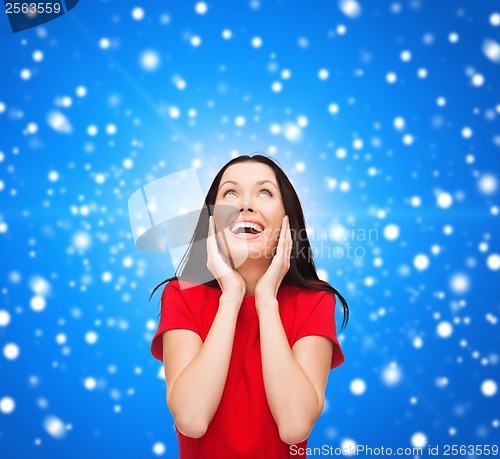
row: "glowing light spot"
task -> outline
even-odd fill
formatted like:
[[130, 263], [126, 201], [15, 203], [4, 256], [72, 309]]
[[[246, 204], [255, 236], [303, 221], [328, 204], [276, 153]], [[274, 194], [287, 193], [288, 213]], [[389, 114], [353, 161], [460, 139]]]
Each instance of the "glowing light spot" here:
[[251, 43], [254, 48], [258, 48], [262, 47], [263, 43], [263, 40], [259, 37], [254, 37], [253, 39], [252, 37]]
[[85, 337], [85, 341], [89, 344], [95, 344], [98, 340], [98, 335], [94, 331], [90, 331], [86, 333]]
[[143, 52], [140, 56], [140, 64], [143, 69], [147, 71], [154, 71], [159, 67], [160, 63], [160, 58], [159, 54], [155, 51], [151, 50], [148, 50]]
[[450, 323], [446, 321], [441, 321], [438, 325], [436, 330], [439, 337], [443, 338], [447, 338], [451, 336], [453, 332], [453, 327]]
[[4, 346], [3, 351], [4, 357], [9, 360], [13, 360], [17, 358], [20, 354], [20, 350], [18, 346], [14, 343], [9, 343]]
[[466, 274], [462, 273], [457, 273], [451, 277], [449, 285], [452, 291], [457, 294], [461, 294], [465, 293], [469, 290], [470, 286], [470, 282], [469, 278]]
[[495, 271], [500, 269], [500, 257], [499, 255], [495, 253], [488, 256], [486, 264], [489, 269]]
[[13, 412], [15, 408], [15, 402], [11, 397], [5, 396], [7, 397], [2, 397], [0, 400], [0, 412], [4, 414], [9, 414]]
[[45, 309], [46, 305], [46, 301], [44, 297], [39, 295], [34, 295], [30, 300], [30, 307], [31, 307], [33, 311], [39, 312]]
[[327, 80], [329, 77], [329, 71], [326, 69], [320, 69], [318, 73], [318, 78], [321, 80]]
[[133, 19], [138, 21], [143, 19], [145, 15], [145, 13], [143, 9], [139, 7], [137, 7], [133, 9], [131, 14]]
[[496, 177], [492, 174], [484, 174], [479, 178], [478, 183], [478, 187], [481, 193], [485, 194], [486, 195], [492, 194], [496, 192], [498, 187], [498, 182]]
[[413, 434], [411, 438], [411, 443], [413, 447], [418, 448], [423, 448], [427, 446], [427, 438], [425, 434], [421, 432], [416, 432], [418, 433]]
[[383, 233], [385, 238], [389, 240], [394, 240], [398, 238], [399, 236], [399, 227], [395, 224], [389, 224], [384, 227]]
[[201, 15], [205, 14], [208, 10], [207, 4], [204, 2], [198, 2], [197, 4], [196, 2], [195, 9], [196, 13]]
[[366, 390], [366, 385], [365, 381], [359, 378], [357, 378], [352, 381], [351, 380], [350, 388], [351, 392], [355, 395], [362, 395]]
[[64, 425], [62, 421], [58, 418], [54, 416], [49, 416], [44, 419], [43, 423], [44, 429], [45, 427], [46, 432], [55, 438], [63, 438], [66, 434], [66, 430]]
[[495, 381], [490, 379], [483, 381], [481, 385], [481, 391], [485, 397], [491, 397], [495, 395], [497, 391], [497, 385]]
[[437, 196], [437, 203], [438, 207], [445, 209], [450, 207], [452, 205], [453, 201], [452, 195], [446, 192], [439, 192]]
[[402, 371], [394, 361], [392, 363], [385, 367], [382, 372], [382, 379], [386, 385], [391, 386], [397, 385], [401, 381], [402, 377]]
[[423, 254], [419, 254], [415, 256], [413, 260], [413, 264], [416, 269], [420, 271], [422, 271], [428, 268], [430, 261], [427, 255]]

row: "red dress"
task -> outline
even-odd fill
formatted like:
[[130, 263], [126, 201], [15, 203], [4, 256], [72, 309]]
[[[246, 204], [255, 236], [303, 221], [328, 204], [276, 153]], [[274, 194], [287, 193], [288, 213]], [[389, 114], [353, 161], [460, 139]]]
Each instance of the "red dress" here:
[[[260, 459], [305, 458], [305, 454], [299, 456], [296, 451], [305, 451], [307, 439], [297, 445], [295, 451], [280, 439], [278, 429], [267, 402], [263, 378], [259, 334], [259, 325], [254, 296], [245, 296], [237, 319], [233, 347], [225, 386], [219, 406], [205, 434], [197, 439], [185, 436], [176, 428], [179, 444], [180, 459]], [[282, 284], [277, 295], [280, 315], [284, 330], [291, 348], [298, 339], [310, 335], [321, 335], [330, 338], [334, 344], [331, 370], [344, 362], [344, 356], [336, 336], [335, 309], [336, 300], [334, 293], [313, 290]], [[163, 361], [162, 333], [171, 329], [188, 329], [197, 333], [204, 343], [217, 311], [221, 290], [201, 284], [181, 289], [180, 285], [194, 285], [184, 281], [173, 280], [168, 283], [162, 292], [160, 323], [151, 345], [151, 353], [156, 359]]]

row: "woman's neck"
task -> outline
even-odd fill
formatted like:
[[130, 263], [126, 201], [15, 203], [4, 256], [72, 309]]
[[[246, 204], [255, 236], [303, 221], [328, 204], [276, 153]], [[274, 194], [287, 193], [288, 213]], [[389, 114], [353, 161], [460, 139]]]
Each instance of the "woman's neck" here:
[[246, 285], [246, 296], [255, 296], [255, 288], [257, 283], [267, 270], [270, 264], [266, 259], [261, 262], [253, 260], [254, 261], [247, 261], [235, 270], [242, 276], [244, 280]]

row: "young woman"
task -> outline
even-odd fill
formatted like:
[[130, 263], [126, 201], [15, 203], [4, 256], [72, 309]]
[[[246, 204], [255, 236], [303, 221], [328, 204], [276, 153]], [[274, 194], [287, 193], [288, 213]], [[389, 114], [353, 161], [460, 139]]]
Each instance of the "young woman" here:
[[318, 278], [305, 228], [305, 222], [299, 199], [287, 176], [274, 160], [263, 155], [237, 157], [226, 164], [216, 176], [204, 201], [208, 212], [202, 212], [190, 245], [176, 275], [159, 284], [152, 293], [166, 282], [161, 299], [161, 319], [151, 345], [152, 356], [163, 362], [167, 387], [166, 402], [175, 422], [181, 459], [274, 459], [303, 457], [309, 434], [322, 411], [329, 371], [343, 363], [344, 356], [336, 336], [335, 293], [341, 300], [344, 312], [342, 328], [347, 324], [349, 311], [346, 301], [333, 287]]

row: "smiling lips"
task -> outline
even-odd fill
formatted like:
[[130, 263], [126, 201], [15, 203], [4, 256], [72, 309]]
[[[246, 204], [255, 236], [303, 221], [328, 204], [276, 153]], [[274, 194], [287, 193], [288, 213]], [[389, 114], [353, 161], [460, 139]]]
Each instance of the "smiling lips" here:
[[261, 222], [255, 219], [246, 218], [244, 219], [240, 219], [234, 222], [229, 228], [229, 229], [234, 236], [239, 239], [254, 239], [259, 237], [264, 231], [264, 227]]

